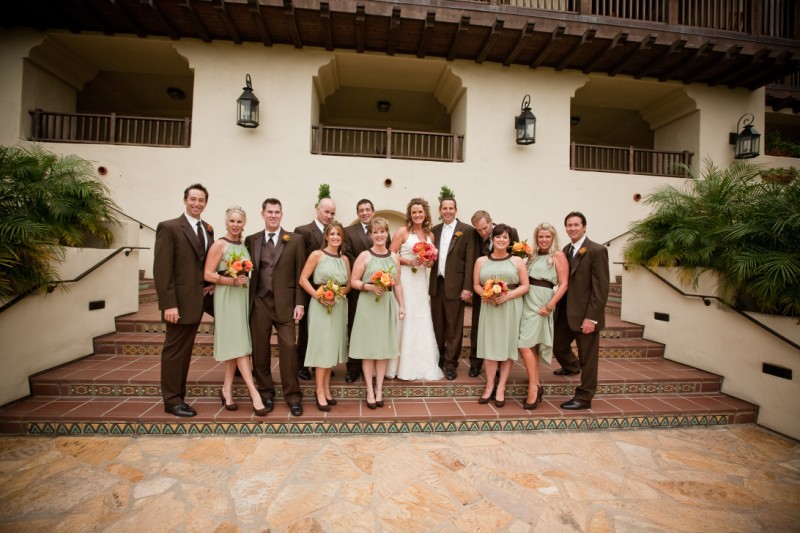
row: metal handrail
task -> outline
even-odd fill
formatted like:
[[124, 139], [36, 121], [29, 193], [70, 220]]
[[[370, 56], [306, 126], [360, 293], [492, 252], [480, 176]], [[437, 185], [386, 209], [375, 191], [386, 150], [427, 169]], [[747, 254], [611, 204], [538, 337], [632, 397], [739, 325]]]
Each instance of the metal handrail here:
[[[112, 253], [105, 257], [71, 280], [60, 280], [48, 282], [47, 293], [52, 293], [58, 285], [77, 282], [81, 280], [124, 250], [125, 255], [128, 257], [133, 250], [137, 250], [148, 249], [148, 247], [130, 246], [125, 246], [117, 249]], [[0, 307], [0, 313], [2, 313], [26, 297], [38, 290], [38, 288], [32, 288], [18, 295], [11, 300], [7, 302]]]
[[[757, 319], [749, 315], [729, 302], [717, 296], [709, 295], [702, 295], [687, 293], [653, 270], [649, 267], [643, 267], [656, 277], [681, 295], [688, 297], [701, 298], [706, 306], [711, 306], [711, 300], [716, 300], [735, 312], [784, 342], [797, 349], [800, 350], [800, 346], [796, 343]], [[632, 263], [622, 263], [626, 270]], [[635, 266], [643, 266], [638, 264]]]
[[611, 243], [612, 242], [631, 233], [631, 230], [629, 230], [612, 238], [602, 243], [602, 245], [608, 247]]
[[140, 229], [146, 228], [150, 230], [155, 232], [157, 230], [139, 220], [116, 208], [111, 207], [111, 211], [112, 210], [139, 224]]

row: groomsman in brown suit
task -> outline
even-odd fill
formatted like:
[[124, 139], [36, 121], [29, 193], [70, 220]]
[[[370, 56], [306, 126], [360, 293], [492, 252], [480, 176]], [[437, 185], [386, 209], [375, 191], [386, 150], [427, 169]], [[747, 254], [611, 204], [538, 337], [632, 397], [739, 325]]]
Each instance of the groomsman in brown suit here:
[[[360, 253], [368, 249], [373, 245], [368, 229], [369, 224], [374, 216], [374, 205], [369, 199], [362, 199], [357, 204], [357, 213], [359, 221], [345, 228], [344, 255], [349, 259], [351, 267]], [[347, 293], [348, 309], [348, 339], [352, 330], [358, 299], [361, 291], [353, 290]], [[346, 377], [346, 382], [355, 382], [361, 374], [361, 360], [355, 359], [348, 359]]]
[[214, 239], [212, 227], [200, 219], [207, 203], [209, 193], [201, 184], [192, 184], [184, 192], [185, 213], [177, 218], [159, 223], [156, 232], [153, 274], [162, 319], [166, 324], [166, 334], [161, 356], [161, 386], [165, 412], [181, 417], [193, 417], [198, 413], [185, 402], [186, 384], [194, 340], [204, 312], [204, 300], [211, 300], [213, 285], [205, 286], [203, 275], [206, 252]]
[[[562, 249], [569, 261], [569, 279], [568, 290], [557, 305], [554, 329], [554, 354], [562, 368], [555, 371], [555, 375], [581, 374], [581, 383], [576, 389], [573, 399], [561, 404], [561, 408], [572, 410], [589, 409], [597, 388], [600, 332], [604, 328], [605, 308], [609, 291], [610, 280], [607, 248], [586, 238], [586, 218], [581, 212], [570, 212], [565, 219], [565, 227], [571, 243]], [[577, 343], [578, 359], [574, 356], [571, 346], [573, 340]]]
[[[471, 219], [471, 223], [475, 230], [474, 234], [475, 238], [474, 246], [476, 258], [487, 255], [492, 251], [492, 245], [491, 232], [495, 225], [492, 220], [491, 216], [487, 211], [479, 210], [474, 213]], [[477, 349], [478, 327], [481, 305], [481, 295], [472, 298], [472, 311], [471, 315], [472, 319], [471, 325], [470, 364], [469, 377], [475, 377], [479, 376], [483, 365], [483, 359], [477, 357]], [[508, 226], [510, 234], [509, 236], [512, 244], [520, 240], [517, 230], [515, 228]]]
[[[294, 233], [299, 234], [304, 242], [306, 258], [314, 251], [321, 249], [324, 243], [323, 234], [325, 227], [335, 219], [336, 206], [332, 199], [328, 198], [323, 198], [318, 203], [316, 210], [316, 218], [308, 224], [296, 227]], [[299, 324], [299, 329], [297, 346], [299, 361], [299, 378], [305, 380], [311, 380], [311, 375], [310, 371], [305, 365], [305, 356], [308, 340], [308, 324], [307, 317], [303, 317]]]
[[253, 272], [250, 287], [250, 327], [252, 343], [253, 368], [256, 380], [256, 384], [266, 408], [272, 411], [275, 394], [275, 389], [271, 373], [270, 342], [273, 325], [277, 333], [279, 353], [279, 366], [283, 394], [293, 416], [300, 416], [303, 412], [301, 404], [302, 395], [298, 379], [298, 369], [299, 363], [295, 338], [295, 322], [303, 319], [307, 297], [298, 280], [306, 259], [304, 243], [297, 234], [287, 232], [281, 227], [282, 205], [278, 199], [268, 198], [262, 204], [262, 217], [265, 222], [265, 229], [247, 237], [244, 241], [253, 262]]
[[457, 375], [457, 368], [462, 346], [465, 303], [471, 300], [473, 294], [472, 277], [472, 270], [475, 258], [473, 228], [456, 219], [457, 207], [455, 198], [440, 198], [439, 212], [443, 222], [433, 227], [434, 240], [439, 254], [431, 269], [429, 287], [433, 325], [440, 355], [439, 366], [444, 368], [446, 380], [454, 380]]

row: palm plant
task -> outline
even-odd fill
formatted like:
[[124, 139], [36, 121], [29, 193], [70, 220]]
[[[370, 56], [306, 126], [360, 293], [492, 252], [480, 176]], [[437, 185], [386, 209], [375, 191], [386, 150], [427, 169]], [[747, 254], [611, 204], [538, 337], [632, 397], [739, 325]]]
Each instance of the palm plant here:
[[57, 276], [55, 264], [64, 258], [65, 246], [82, 246], [89, 238], [96, 237], [108, 244], [114, 239], [107, 223], [116, 221], [113, 211], [116, 207], [110, 198], [106, 185], [95, 177], [91, 163], [74, 155], [61, 156], [47, 151], [37, 144], [29, 147], [0, 147], [0, 297], [23, 294], [29, 291], [46, 288]]
[[691, 179], [682, 187], [666, 186], [657, 190], [644, 201], [655, 208], [651, 215], [631, 225], [631, 238], [624, 252], [626, 262], [639, 265], [677, 267], [680, 281], [694, 284], [703, 272], [712, 271], [721, 274], [721, 297], [739, 307], [788, 316], [800, 316], [800, 188], [800, 180], [796, 179], [787, 184], [759, 179], [762, 168], [749, 162], [737, 161], [724, 170], [707, 161], [702, 180], [690, 171]]

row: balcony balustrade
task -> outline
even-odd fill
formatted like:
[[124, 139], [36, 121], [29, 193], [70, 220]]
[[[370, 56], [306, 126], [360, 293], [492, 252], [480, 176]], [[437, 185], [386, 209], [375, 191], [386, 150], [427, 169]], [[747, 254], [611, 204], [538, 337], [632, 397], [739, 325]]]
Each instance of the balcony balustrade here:
[[32, 141], [132, 145], [164, 147], [189, 147], [191, 118], [178, 119], [151, 117], [124, 116], [113, 113], [107, 114], [64, 113], [51, 112], [38, 109], [31, 112], [33, 120]]
[[688, 174], [687, 168], [691, 165], [692, 153], [685, 151], [680, 152], [662, 151], [631, 147], [620, 147], [579, 144], [572, 142], [570, 156], [570, 169], [575, 170], [637, 174], [686, 178]]
[[432, 161], [463, 162], [463, 135], [417, 131], [397, 130], [390, 128], [382, 129], [342, 127], [321, 125], [312, 127], [312, 153], [323, 155], [336, 155], [396, 159], [407, 159]]

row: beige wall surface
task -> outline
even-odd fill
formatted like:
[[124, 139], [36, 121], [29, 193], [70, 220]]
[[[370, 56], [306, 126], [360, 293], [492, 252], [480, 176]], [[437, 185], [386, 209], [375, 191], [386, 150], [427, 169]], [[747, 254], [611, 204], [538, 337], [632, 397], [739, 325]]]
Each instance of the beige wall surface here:
[[[683, 296], [644, 269], [634, 269], [623, 274], [622, 320], [645, 325], [644, 338], [666, 344], [665, 356], [670, 359], [723, 376], [722, 392], [760, 406], [757, 423], [796, 439], [800, 439], [800, 384], [796, 378], [800, 373], [800, 359], [798, 350], [734, 312], [721, 308], [716, 302], [706, 307], [702, 299]], [[697, 288], [681, 286], [671, 269], [658, 269], [658, 273], [689, 294], [714, 295], [716, 282], [710, 277], [703, 278]], [[800, 327], [790, 318], [768, 317], [768, 325], [796, 343], [800, 343]], [[790, 369], [795, 379], [789, 380], [762, 373], [762, 363], [769, 363]], [[654, 312], [669, 314], [669, 322], [654, 320]]]

